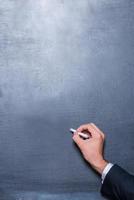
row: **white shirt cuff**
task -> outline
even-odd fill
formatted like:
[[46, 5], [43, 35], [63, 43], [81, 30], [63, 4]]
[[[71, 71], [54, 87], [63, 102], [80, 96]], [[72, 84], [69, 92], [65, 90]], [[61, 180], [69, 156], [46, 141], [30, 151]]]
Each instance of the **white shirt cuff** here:
[[102, 181], [102, 185], [103, 183], [105, 178], [108, 173], [113, 166], [115, 164], [109, 163], [108, 163], [104, 169], [102, 173], [102, 178], [101, 176]]

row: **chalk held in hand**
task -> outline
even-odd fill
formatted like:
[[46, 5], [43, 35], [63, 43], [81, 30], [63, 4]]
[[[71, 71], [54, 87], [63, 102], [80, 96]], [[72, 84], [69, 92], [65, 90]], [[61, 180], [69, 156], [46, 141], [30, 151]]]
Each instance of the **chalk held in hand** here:
[[[78, 136], [79, 135], [85, 139], [89, 139], [89, 137], [86, 133], [78, 132]], [[71, 127], [70, 132], [75, 133], [76, 131], [76, 130], [72, 128]]]

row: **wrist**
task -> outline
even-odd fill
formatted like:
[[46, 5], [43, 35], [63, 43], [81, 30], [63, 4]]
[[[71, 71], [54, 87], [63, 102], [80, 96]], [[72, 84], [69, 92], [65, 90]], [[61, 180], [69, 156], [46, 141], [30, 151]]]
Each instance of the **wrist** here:
[[102, 159], [98, 161], [94, 164], [91, 166], [100, 174], [102, 174], [103, 170], [104, 170], [108, 163], [106, 160]]

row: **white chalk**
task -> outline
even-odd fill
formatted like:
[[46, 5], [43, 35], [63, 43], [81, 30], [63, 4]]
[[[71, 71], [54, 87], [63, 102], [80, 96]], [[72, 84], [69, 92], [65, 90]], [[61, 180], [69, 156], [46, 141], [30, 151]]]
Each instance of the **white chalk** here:
[[[89, 139], [89, 136], [87, 134], [80, 132], [77, 133], [85, 139]], [[71, 127], [70, 132], [75, 133], [76, 131], [76, 130], [72, 128]]]

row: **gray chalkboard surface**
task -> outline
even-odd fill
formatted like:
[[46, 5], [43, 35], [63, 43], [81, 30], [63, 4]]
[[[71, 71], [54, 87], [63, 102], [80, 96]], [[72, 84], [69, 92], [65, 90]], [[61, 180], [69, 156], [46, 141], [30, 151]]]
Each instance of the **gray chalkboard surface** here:
[[64, 0], [23, 0], [19, 1], [15, 0], [0, 0], [0, 199], [12, 200], [17, 199], [31, 200], [56, 199], [104, 199], [100, 196], [99, 191], [101, 184], [100, 179], [94, 171], [86, 164], [76, 146], [73, 144], [69, 128], [76, 128], [81, 124], [89, 122], [94, 122], [106, 133], [106, 143], [105, 154], [107, 159], [114, 163], [117, 163], [134, 174], [134, 161], [133, 157], [134, 153], [134, 88], [134, 2], [131, 0]]

